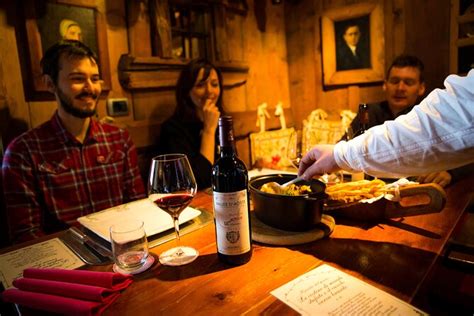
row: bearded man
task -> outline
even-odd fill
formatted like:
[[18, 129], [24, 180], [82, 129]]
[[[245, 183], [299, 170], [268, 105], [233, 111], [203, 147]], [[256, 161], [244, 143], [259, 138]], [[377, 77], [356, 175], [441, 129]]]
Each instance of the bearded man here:
[[19, 136], [9, 144], [4, 157], [2, 171], [8, 221], [12, 242], [23, 241], [65, 229], [72, 225], [77, 225], [77, 218], [98, 211], [144, 197], [144, 188], [137, 164], [136, 149], [127, 131], [113, 126], [97, 122], [94, 118], [101, 90], [101, 82], [97, 57], [91, 49], [79, 41], [65, 40], [55, 44], [45, 52], [41, 65], [44, 77], [49, 91], [56, 96], [57, 110], [49, 121]]

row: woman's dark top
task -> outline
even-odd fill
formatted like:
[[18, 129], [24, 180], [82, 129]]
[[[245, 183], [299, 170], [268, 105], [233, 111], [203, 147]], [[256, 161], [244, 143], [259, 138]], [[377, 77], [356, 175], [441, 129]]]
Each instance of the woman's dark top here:
[[200, 153], [201, 141], [201, 135], [203, 127], [203, 122], [184, 122], [175, 118], [171, 118], [162, 125], [161, 129], [159, 145], [159, 150], [161, 154], [174, 153], [181, 153], [186, 154], [190, 163], [199, 189], [203, 189], [211, 186], [212, 164]]

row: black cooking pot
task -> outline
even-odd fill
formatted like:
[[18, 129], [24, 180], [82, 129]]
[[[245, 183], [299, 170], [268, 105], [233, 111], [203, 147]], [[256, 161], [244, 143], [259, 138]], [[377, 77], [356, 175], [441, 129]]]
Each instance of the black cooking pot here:
[[327, 196], [325, 193], [325, 184], [318, 180], [302, 181], [295, 183], [298, 185], [310, 185], [312, 193], [298, 196], [290, 196], [286, 195], [265, 193], [260, 190], [262, 185], [269, 182], [275, 182], [283, 184], [295, 178], [297, 175], [279, 174], [273, 175], [265, 175], [256, 177], [250, 180], [249, 185], [251, 197], [255, 214], [259, 220], [268, 225], [277, 228], [288, 231], [305, 231], [314, 228], [321, 220], [325, 200]]

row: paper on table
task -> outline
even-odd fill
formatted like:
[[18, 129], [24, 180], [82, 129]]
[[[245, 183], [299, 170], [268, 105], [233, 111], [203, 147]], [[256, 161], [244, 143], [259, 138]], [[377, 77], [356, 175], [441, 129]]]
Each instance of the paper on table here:
[[363, 315], [427, 315], [426, 313], [403, 301], [354, 277], [347, 274], [328, 265], [321, 265], [271, 292], [270, 293], [303, 315], [348, 315], [352, 314]]
[[[143, 199], [124, 204], [107, 209], [78, 218], [78, 222], [104, 239], [110, 242], [109, 228], [114, 224], [132, 219], [138, 219], [144, 221], [145, 231], [148, 237], [167, 230], [174, 226], [172, 218], [169, 214], [159, 208], [148, 198]], [[184, 223], [200, 215], [200, 211], [191, 207], [187, 207], [180, 215], [179, 220], [180, 224]]]
[[21, 277], [24, 269], [29, 268], [55, 268], [74, 269], [84, 265], [84, 263], [62, 242], [57, 237], [40, 243], [25, 247], [0, 255], [0, 279], [6, 289], [7, 288], [12, 287], [12, 283], [16, 278]]

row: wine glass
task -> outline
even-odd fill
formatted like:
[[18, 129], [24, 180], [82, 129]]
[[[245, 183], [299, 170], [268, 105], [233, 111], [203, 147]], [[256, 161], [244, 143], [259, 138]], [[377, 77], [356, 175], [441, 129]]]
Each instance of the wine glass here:
[[299, 142], [298, 137], [298, 133], [299, 132], [295, 131], [290, 134], [290, 135], [287, 148], [287, 157], [290, 161], [293, 167], [297, 169], [299, 168], [299, 164], [302, 158], [301, 146], [301, 142]]
[[164, 265], [178, 266], [186, 264], [195, 260], [199, 255], [198, 251], [190, 247], [186, 247], [180, 246], [179, 221], [179, 214], [189, 205], [197, 191], [197, 186], [194, 175], [186, 155], [184, 154], [167, 154], [154, 157], [152, 161], [149, 175], [148, 192], [149, 199], [173, 218], [175, 233], [176, 234], [177, 246], [162, 253], [159, 257], [160, 263]]

